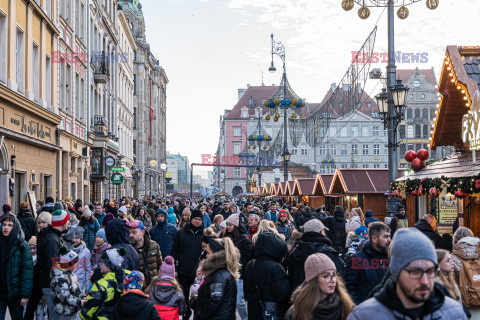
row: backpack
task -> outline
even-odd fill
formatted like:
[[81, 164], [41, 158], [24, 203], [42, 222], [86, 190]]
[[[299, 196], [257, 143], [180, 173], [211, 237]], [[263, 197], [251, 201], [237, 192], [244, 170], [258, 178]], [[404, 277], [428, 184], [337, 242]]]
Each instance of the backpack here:
[[467, 260], [461, 259], [462, 264], [459, 275], [459, 287], [461, 294], [463, 303], [469, 308], [476, 308], [480, 307], [480, 259], [471, 260]]

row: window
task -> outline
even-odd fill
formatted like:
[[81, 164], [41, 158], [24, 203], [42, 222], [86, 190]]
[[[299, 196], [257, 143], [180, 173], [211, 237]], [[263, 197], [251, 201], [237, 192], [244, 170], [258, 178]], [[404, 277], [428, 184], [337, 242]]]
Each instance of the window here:
[[239, 142], [233, 142], [233, 154], [236, 155], [240, 153], [241, 143]]
[[335, 145], [330, 145], [330, 154], [333, 155], [337, 155], [337, 146]]
[[237, 126], [233, 127], [233, 136], [236, 137], [240, 137], [241, 135], [241, 128], [240, 126]]
[[419, 119], [420, 117], [420, 109], [416, 108], [418, 109], [415, 109], [415, 119]]
[[53, 0], [48, 0], [44, 1], [46, 2], [46, 13], [49, 18], [51, 18], [51, 12], [52, 10], [51, 5], [51, 1]]
[[428, 109], [422, 109], [422, 119], [428, 119]]
[[351, 127], [351, 136], [354, 137], [358, 136], [358, 127]]
[[407, 119], [411, 119], [412, 117], [412, 109], [408, 108], [407, 111]]
[[341, 148], [341, 155], [347, 155], [347, 145], [342, 145]]
[[421, 126], [417, 124], [416, 126], [415, 124], [415, 138], [421, 138]]
[[16, 72], [17, 90], [22, 93], [24, 93], [25, 66], [25, 35], [22, 30], [17, 28], [16, 47]]
[[86, 97], [85, 90], [85, 80], [81, 78], [80, 81], [80, 88], [79, 86], [80, 94], [80, 107], [79, 105], [80, 111], [80, 116], [79, 120], [85, 123], [87, 122], [86, 116], [84, 112], [85, 112], [86, 108], [85, 97]]
[[342, 168], [346, 168], [349, 167], [345, 164], [342, 164], [341, 167]]
[[399, 133], [400, 139], [404, 139], [405, 137], [405, 125], [400, 125], [399, 128]]
[[6, 85], [7, 81], [7, 27], [7, 17], [5, 16], [0, 12], [0, 82], [4, 82]]
[[413, 125], [408, 125], [407, 128], [407, 138], [413, 138], [414, 136], [414, 129]]
[[378, 164], [374, 164], [374, 168], [380, 168], [380, 165]]
[[430, 120], [434, 120], [436, 117], [435, 110], [436, 109], [432, 108], [430, 110]]
[[375, 155], [379, 155], [379, 144], [374, 144], [373, 147], [373, 154]]
[[362, 136], [367, 137], [369, 136], [369, 127], [367, 126], [363, 126], [362, 129]]
[[321, 145], [320, 148], [320, 153], [318, 154], [322, 155], [325, 155], [326, 153], [326, 149], [325, 145]]
[[136, 81], [137, 83], [136, 79], [137, 81], [136, 76], [136, 74], [134, 74], [133, 77], [133, 95], [136, 95], [136, 90], [137, 92], [136, 87]]
[[388, 155], [388, 144], [384, 144], [384, 154], [387, 155]]
[[133, 140], [133, 154], [134, 162], [136, 162], [136, 140]]
[[358, 164], [352, 164], [352, 168], [358, 168]]
[[243, 118], [247, 118], [248, 116], [248, 111], [246, 110], [242, 110], [242, 114], [241, 117]]
[[32, 81], [33, 85], [33, 89], [34, 101], [39, 102], [39, 86], [40, 80], [39, 69], [40, 61], [39, 46], [35, 43], [33, 43], [32, 60], [32, 66], [33, 68], [32, 73], [33, 79]]
[[350, 154], [354, 155], [358, 155], [358, 145], [354, 144], [353, 143], [351, 147], [352, 153]]
[[423, 125], [423, 138], [427, 138], [429, 137], [428, 126], [429, 125]]
[[368, 144], [364, 144], [362, 150], [362, 154], [364, 155], [368, 155], [369, 153], [369, 146]]
[[384, 168], [388, 169], [388, 167], [389, 167], [387, 163], [386, 165], [385, 163]]
[[301, 151], [301, 155], [308, 155], [308, 150], [306, 148], [302, 148]]
[[250, 99], [249, 101], [249, 105], [253, 105], [253, 99]]
[[137, 108], [134, 107], [133, 110], [133, 128], [134, 130], [137, 129]]
[[341, 136], [343, 137], [347, 137], [347, 131], [348, 133], [347, 129], [349, 128], [345, 127], [342, 127], [341, 130]]
[[262, 117], [262, 112], [260, 108], [258, 108], [255, 110], [255, 114], [257, 118], [260, 117]]
[[423, 99], [425, 99], [425, 94], [422, 94], [421, 97]]
[[234, 178], [240, 178], [241, 176], [241, 168], [239, 168], [235, 167], [234, 170]]
[[370, 109], [372, 108], [372, 102], [368, 101], [370, 102], [367, 102], [367, 108]]
[[410, 94], [409, 97], [411, 99], [413, 99], [413, 94]]
[[377, 126], [373, 126], [372, 129], [372, 136], [379, 136], [379, 127]]
[[369, 168], [369, 164], [363, 164], [363, 168]]
[[50, 57], [47, 56], [46, 59], [46, 73], [45, 78], [46, 76], [45, 82], [46, 80], [45, 87], [45, 98], [47, 106], [51, 106], [52, 105], [51, 94], [51, 80], [52, 82], [51, 73], [51, 61]]
[[298, 149], [294, 148], [292, 150], [292, 155], [297, 155], [297, 150]]
[[75, 117], [76, 119], [80, 119], [81, 115], [80, 106], [80, 79], [79, 74], [75, 73]]
[[72, 78], [71, 67], [72, 66], [68, 65], [66, 67], [66, 87], [67, 85], [65, 92], [66, 90], [66, 102], [65, 107], [66, 112], [71, 114], [72, 111], [70, 107], [69, 109], [69, 105], [71, 107], [72, 102], [71, 97], [72, 84], [71, 81]]

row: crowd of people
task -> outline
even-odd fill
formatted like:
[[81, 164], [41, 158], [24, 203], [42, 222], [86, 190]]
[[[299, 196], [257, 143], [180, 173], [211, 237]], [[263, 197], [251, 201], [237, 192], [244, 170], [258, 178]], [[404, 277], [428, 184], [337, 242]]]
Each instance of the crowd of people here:
[[380, 318], [389, 319], [468, 319], [480, 306], [480, 287], [475, 272], [480, 270], [479, 241], [468, 228], [459, 227], [452, 236], [438, 234], [435, 216], [427, 214], [413, 226], [409, 225], [404, 206], [400, 206], [388, 225], [377, 218], [373, 212], [355, 208], [347, 212], [338, 204], [332, 212], [300, 204], [291, 206], [281, 201], [206, 198], [202, 199], [166, 198], [122, 199], [89, 204], [69, 199], [55, 202], [51, 196], [32, 207], [22, 202], [16, 215], [7, 203], [0, 218], [0, 320], [4, 319], [8, 307], [12, 319], [158, 319], [233, 320], [239, 318], [243, 320], [288, 319], [296, 320], [319, 319], [332, 320]]

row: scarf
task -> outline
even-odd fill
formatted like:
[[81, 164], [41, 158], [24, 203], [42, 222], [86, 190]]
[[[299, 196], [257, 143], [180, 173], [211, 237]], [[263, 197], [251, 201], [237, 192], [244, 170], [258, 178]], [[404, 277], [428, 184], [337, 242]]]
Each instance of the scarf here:
[[251, 242], [253, 242], [253, 237], [258, 231], [258, 225], [257, 225], [253, 227], [249, 227], [248, 232], [248, 237]]
[[337, 294], [332, 294], [325, 299], [319, 302], [315, 308], [313, 313], [312, 320], [341, 320], [342, 312], [342, 306], [339, 298]]

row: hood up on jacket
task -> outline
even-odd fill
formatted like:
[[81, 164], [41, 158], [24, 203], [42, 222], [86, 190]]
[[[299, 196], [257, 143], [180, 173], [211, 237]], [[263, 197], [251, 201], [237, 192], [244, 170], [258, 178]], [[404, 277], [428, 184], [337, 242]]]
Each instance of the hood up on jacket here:
[[160, 303], [165, 303], [172, 300], [177, 291], [176, 292], [176, 288], [172, 285], [158, 285], [158, 284], [153, 287], [153, 289], [150, 293], [151, 297]]
[[453, 248], [452, 253], [462, 259], [467, 260], [471, 260], [479, 258], [479, 252], [478, 248], [480, 243], [480, 238], [472, 237], [465, 237], [461, 239], [453, 246]]
[[129, 231], [125, 221], [117, 218], [110, 221], [105, 228], [105, 230], [107, 241], [112, 247], [118, 244], [130, 243], [129, 238]]
[[[12, 229], [8, 237], [5, 238], [3, 235], [3, 232], [0, 231], [0, 239], [5, 242], [10, 244], [10, 246], [14, 244], [21, 233], [21, 225], [19, 221], [15, 217], [15, 221]], [[13, 216], [10, 212], [9, 215], [11, 215]], [[4, 218], [6, 215], [3, 216], [3, 217]]]
[[334, 219], [340, 222], [346, 222], [345, 216], [344, 212], [336, 211], [335, 211], [333, 215]]
[[300, 240], [295, 248], [291, 253], [293, 259], [297, 262], [304, 263], [308, 257], [313, 252], [320, 252], [325, 253], [329, 252], [333, 253], [337, 253], [337, 251], [331, 247], [331, 241], [325, 236], [320, 233], [316, 232], [305, 232], [300, 239]]
[[260, 257], [265, 256], [270, 258], [278, 262], [280, 262], [286, 255], [288, 251], [287, 245], [286, 245], [285, 241], [272, 232], [263, 232], [259, 234], [256, 242], [254, 248], [255, 257]]
[[366, 218], [371, 217], [373, 217], [373, 212], [370, 210], [366, 210], [365, 215]]

